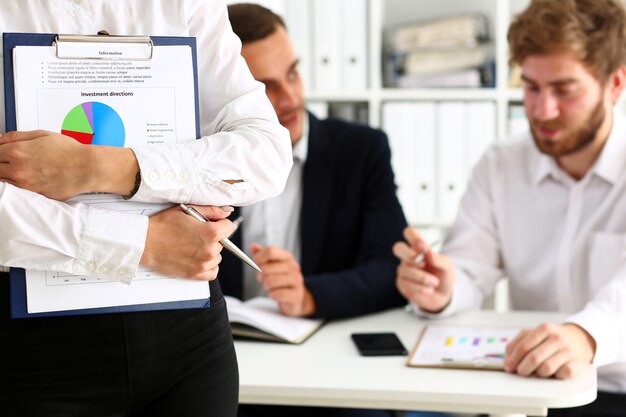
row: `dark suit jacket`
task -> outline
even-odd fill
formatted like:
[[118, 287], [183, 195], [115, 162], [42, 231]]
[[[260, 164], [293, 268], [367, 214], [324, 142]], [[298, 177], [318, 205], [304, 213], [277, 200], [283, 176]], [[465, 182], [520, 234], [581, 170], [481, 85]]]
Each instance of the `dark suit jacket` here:
[[[398, 262], [392, 253], [392, 245], [401, 238], [406, 221], [395, 193], [394, 177], [390, 162], [390, 151], [386, 135], [380, 130], [332, 119], [321, 121], [309, 114], [309, 147], [303, 174], [303, 198], [300, 222], [301, 232], [301, 267], [306, 285], [317, 302], [317, 317], [332, 318], [357, 315], [401, 305], [406, 302], [395, 288], [395, 278]], [[218, 277], [224, 293], [242, 298], [242, 262], [224, 250]], [[230, 239], [237, 245], [242, 244], [239, 232]]]

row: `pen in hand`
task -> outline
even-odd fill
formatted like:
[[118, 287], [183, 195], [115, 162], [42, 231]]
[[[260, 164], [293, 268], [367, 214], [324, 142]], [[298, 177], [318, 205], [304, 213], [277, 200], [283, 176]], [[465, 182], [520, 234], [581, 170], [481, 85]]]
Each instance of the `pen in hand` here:
[[234, 227], [233, 232], [231, 233], [231, 237], [235, 233], [241, 224], [244, 220], [244, 216], [240, 216], [233, 220], [232, 219], [232, 223]]
[[[419, 263], [423, 262], [424, 259], [427, 252], [422, 250], [414, 259], [415, 263], [419, 264]], [[432, 247], [440, 243], [438, 239], [428, 244], [429, 248], [432, 249]]]
[[[227, 238], [224, 238], [219, 241], [222, 246], [258, 272], [261, 272], [261, 270], [252, 259], [251, 259], [240, 249], [235, 245]], [[209, 222], [211, 221], [194, 208], [181, 203], [179, 206], [186, 214], [191, 216], [202, 222]], [[240, 220], [235, 226], [237, 227], [241, 222]]]

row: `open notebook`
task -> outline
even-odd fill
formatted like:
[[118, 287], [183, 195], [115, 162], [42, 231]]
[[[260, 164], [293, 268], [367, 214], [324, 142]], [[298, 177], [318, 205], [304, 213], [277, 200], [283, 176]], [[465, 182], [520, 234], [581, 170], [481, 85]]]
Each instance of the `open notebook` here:
[[233, 335], [265, 340], [287, 343], [298, 344], [304, 341], [323, 325], [323, 320], [315, 319], [288, 317], [281, 314], [275, 301], [266, 297], [256, 297], [245, 302], [233, 297], [225, 296], [229, 318]]
[[407, 365], [417, 367], [438, 367], [468, 369], [503, 370], [506, 345], [516, 336], [520, 329], [509, 327], [480, 327], [445, 325], [426, 325], [423, 330], [422, 334], [408, 358]]

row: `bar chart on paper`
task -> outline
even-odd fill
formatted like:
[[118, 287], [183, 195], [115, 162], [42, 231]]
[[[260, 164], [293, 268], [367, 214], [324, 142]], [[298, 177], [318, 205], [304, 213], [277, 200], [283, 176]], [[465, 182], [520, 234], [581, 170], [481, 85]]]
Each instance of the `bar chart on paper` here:
[[519, 333], [520, 328], [498, 327], [441, 326], [437, 325], [425, 326], [421, 337], [409, 358], [408, 366], [434, 366], [483, 368], [488, 369], [502, 369], [505, 356], [506, 345]]
[[61, 128], [61, 133], [71, 137], [84, 144], [102, 145], [111, 146], [123, 147], [125, 142], [125, 129], [124, 124], [120, 116], [112, 107], [100, 102], [84, 102], [74, 107], [68, 112], [63, 121]]

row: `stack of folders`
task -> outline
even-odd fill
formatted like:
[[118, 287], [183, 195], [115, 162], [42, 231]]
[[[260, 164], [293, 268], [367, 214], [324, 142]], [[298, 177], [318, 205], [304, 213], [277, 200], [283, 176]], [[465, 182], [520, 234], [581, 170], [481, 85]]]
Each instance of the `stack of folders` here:
[[472, 168], [496, 136], [496, 102], [487, 100], [474, 100], [470, 101], [428, 101], [412, 102], [392, 101], [384, 103], [382, 109], [382, 127], [388, 134], [391, 150], [391, 160], [398, 189], [398, 195], [408, 221], [413, 225], [428, 225], [440, 222], [451, 224], [455, 217]]
[[481, 14], [468, 14], [456, 16], [446, 17], [435, 20], [406, 24], [388, 29], [385, 38], [385, 70], [386, 84], [391, 87], [412, 88], [447, 87], [478, 87], [495, 85], [494, 75], [493, 50], [489, 35], [487, 17]]
[[299, 60], [299, 68], [305, 89], [323, 92], [350, 91], [364, 91], [367, 87], [367, 68], [368, 30], [367, 26], [368, 6], [367, 0], [299, 0], [297, 1], [284, 1], [284, 10], [281, 12], [285, 20]]

